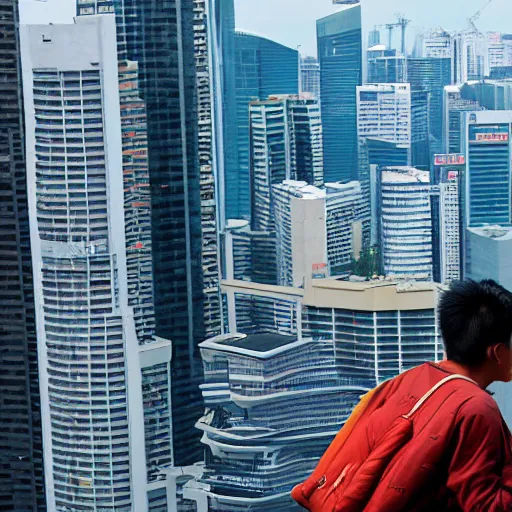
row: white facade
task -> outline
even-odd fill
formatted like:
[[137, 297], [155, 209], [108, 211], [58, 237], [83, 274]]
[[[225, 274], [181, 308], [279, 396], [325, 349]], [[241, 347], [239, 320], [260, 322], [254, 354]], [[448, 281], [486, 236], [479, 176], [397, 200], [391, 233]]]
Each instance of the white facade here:
[[422, 57], [431, 58], [451, 58], [452, 54], [452, 36], [442, 28], [436, 28], [425, 34], [422, 34], [421, 44], [422, 52]]
[[459, 190], [459, 179], [457, 171], [452, 173], [445, 181], [440, 183], [440, 227], [441, 283], [448, 284], [461, 278], [461, 224]]
[[453, 45], [453, 60], [454, 70], [453, 77], [454, 83], [459, 84], [470, 80], [484, 78], [489, 72], [487, 42], [487, 37], [483, 34], [473, 31], [467, 31], [454, 34], [452, 43]]
[[411, 95], [410, 84], [372, 84], [357, 87], [357, 110], [358, 138], [380, 138], [389, 142], [410, 147], [412, 134], [411, 119]]
[[278, 285], [302, 287], [307, 279], [311, 278], [317, 268], [328, 268], [327, 274], [338, 275], [347, 272], [353, 258], [358, 257], [362, 247], [362, 214], [363, 202], [360, 182], [352, 182], [345, 184], [327, 184], [322, 189], [308, 185], [304, 182], [287, 181], [273, 187], [273, 209], [276, 221], [277, 269]]
[[488, 33], [487, 36], [488, 49], [487, 47], [488, 55], [488, 67], [491, 69], [495, 67], [501, 67], [506, 65], [506, 57], [505, 46], [504, 42], [500, 33]]
[[383, 268], [386, 276], [398, 278], [413, 278], [419, 280], [431, 281], [433, 277], [433, 243], [431, 189], [429, 172], [407, 167], [386, 168], [381, 171], [379, 179], [379, 205], [378, 209]]
[[[172, 463], [169, 404], [171, 343], [152, 336], [153, 324], [151, 270], [143, 243], [146, 238], [148, 208], [131, 203], [143, 194], [133, 187], [125, 188], [136, 172], [146, 173], [145, 160], [127, 165], [123, 160], [123, 150], [144, 152], [144, 147], [134, 149], [121, 138], [121, 100], [114, 16], [80, 18], [76, 24], [22, 27], [21, 36], [25, 109], [28, 192], [36, 309], [46, 487], [49, 512], [63, 511], [147, 512], [150, 492], [165, 488], [164, 476], [155, 471], [155, 465]], [[138, 106], [124, 111], [123, 126], [135, 116], [138, 131], [145, 126], [140, 114], [140, 99], [127, 98]], [[154, 431], [167, 438], [157, 446], [154, 442]], [[139, 303], [135, 289], [140, 291], [151, 303]], [[122, 68], [125, 79], [135, 69]], [[143, 134], [138, 133], [136, 140], [145, 145]], [[135, 246], [136, 231], [142, 236]]]

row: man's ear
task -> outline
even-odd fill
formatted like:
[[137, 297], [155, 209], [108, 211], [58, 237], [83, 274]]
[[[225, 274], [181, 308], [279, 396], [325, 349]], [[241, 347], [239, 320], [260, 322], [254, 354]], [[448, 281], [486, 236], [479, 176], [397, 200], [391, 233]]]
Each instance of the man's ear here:
[[506, 347], [504, 343], [499, 343], [488, 347], [487, 352], [488, 360], [492, 362], [500, 364], [504, 362], [506, 358], [505, 353]]

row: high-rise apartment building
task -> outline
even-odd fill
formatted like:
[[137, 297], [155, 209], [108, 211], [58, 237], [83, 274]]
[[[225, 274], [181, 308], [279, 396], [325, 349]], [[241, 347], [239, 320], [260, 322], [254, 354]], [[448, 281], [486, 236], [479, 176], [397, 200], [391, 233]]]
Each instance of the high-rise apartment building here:
[[202, 411], [201, 396], [198, 386], [202, 372], [197, 345], [205, 336], [202, 225], [199, 164], [198, 157], [196, 93], [197, 81], [194, 40], [194, 3], [171, 0], [163, 3], [134, 0], [77, 0], [77, 13], [79, 17], [94, 14], [114, 13], [116, 18], [118, 59], [138, 62], [140, 93], [147, 109], [149, 165], [152, 214], [151, 220], [154, 279], [156, 332], [159, 337], [173, 340], [172, 376], [173, 438], [175, 465], [185, 465], [196, 462], [201, 457], [198, 439], [192, 433], [195, 419]]
[[225, 187], [229, 192], [226, 198], [227, 218], [250, 218], [251, 210], [250, 149], [251, 145], [249, 107], [251, 102], [257, 100], [265, 100], [272, 95], [297, 95], [299, 91], [299, 52], [271, 40], [247, 33], [237, 32], [235, 36], [236, 60], [236, 67], [235, 71], [236, 81], [237, 118], [238, 136], [237, 140], [239, 163], [239, 167], [233, 176], [226, 176], [226, 182]]
[[466, 99], [462, 96], [462, 86], [446, 86], [444, 90], [443, 109], [443, 151], [447, 154], [453, 154], [460, 153], [462, 148], [461, 133], [463, 118], [466, 112], [470, 112], [482, 110], [481, 106], [476, 100]]
[[147, 129], [145, 105], [139, 94], [137, 63], [117, 60], [114, 16], [79, 18], [76, 24], [23, 27], [22, 32], [22, 53], [27, 143], [27, 174], [40, 374], [46, 489], [49, 510], [146, 511], [156, 492], [166, 501], [166, 483], [159, 469], [173, 463], [170, 388], [171, 342], [155, 337], [154, 299]]
[[196, 91], [198, 135], [198, 153], [200, 177], [201, 209], [203, 285], [204, 305], [204, 325], [205, 333], [208, 337], [220, 334], [221, 330], [221, 308], [219, 282], [221, 277], [218, 241], [219, 213], [221, 209], [220, 202], [216, 196], [216, 179], [214, 169], [214, 160], [216, 156], [213, 138], [215, 132], [213, 124], [215, 119], [212, 108], [212, 104], [211, 83], [210, 49], [206, 5], [206, 0], [195, 0], [194, 7], [194, 36], [196, 67]]
[[[390, 281], [350, 282], [333, 279], [310, 280], [305, 289], [277, 286], [265, 286], [237, 281], [223, 282], [230, 306], [230, 335], [205, 341], [201, 346], [205, 371], [205, 400], [208, 408], [197, 426], [204, 434], [203, 441], [206, 446], [205, 470], [202, 475], [185, 486], [184, 495], [196, 502], [198, 512], [214, 511], [267, 510], [298, 511], [289, 498], [290, 489], [317, 465], [318, 456], [336, 434], [361, 392], [426, 360], [439, 361], [443, 356], [435, 312], [439, 289], [432, 283], [402, 283]], [[249, 301], [277, 305], [255, 325], [249, 336], [242, 335], [239, 313], [247, 311], [241, 306]], [[236, 421], [237, 437], [231, 434]]]
[[358, 3], [344, 8], [338, 12], [317, 21], [318, 52], [320, 65], [321, 100], [322, 118], [324, 134], [324, 160], [325, 178], [327, 182], [348, 181], [358, 178], [357, 102], [356, 87], [362, 85], [363, 77], [363, 62], [361, 5]]
[[296, 96], [276, 96], [264, 101], [258, 101], [250, 103], [251, 189], [251, 219], [252, 229], [256, 231], [275, 231], [275, 224], [272, 212], [272, 186], [289, 179], [302, 181], [320, 187], [323, 183], [324, 168], [323, 163], [322, 126], [318, 101]]
[[320, 67], [317, 57], [305, 56], [301, 58], [301, 93], [311, 93], [315, 98], [320, 99]]
[[486, 225], [499, 225], [506, 226], [510, 225], [512, 212], [511, 206], [512, 184], [510, 135], [512, 120], [512, 111], [480, 111], [472, 113], [467, 113], [463, 127], [463, 150], [466, 160], [463, 195], [464, 225], [468, 227], [480, 227]]
[[426, 171], [421, 171], [414, 168], [405, 167], [403, 168], [382, 168], [378, 173], [377, 180], [377, 208], [379, 236], [381, 247], [382, 266], [386, 276], [431, 281], [434, 275], [433, 214], [431, 196], [430, 174]]
[[360, 182], [327, 184], [321, 189], [299, 181], [286, 181], [281, 184], [273, 186], [272, 198], [276, 229], [277, 263], [277, 281], [279, 285], [302, 287], [307, 279], [311, 278], [318, 266], [327, 268], [326, 277], [340, 275], [349, 273], [352, 261], [358, 258], [362, 248], [363, 228], [363, 216], [363, 200]]
[[0, 71], [0, 272], [0, 370], [2, 377], [0, 384], [0, 509], [7, 512], [36, 512], [45, 510], [42, 447], [42, 435], [33, 285], [26, 179], [21, 68], [20, 62], [18, 0], [1, 0], [0, 5], [0, 29], [3, 35], [0, 44], [2, 55], [2, 65]]
[[459, 170], [446, 168], [441, 170], [441, 174], [439, 178], [439, 254], [440, 258], [439, 265], [440, 274], [439, 275], [440, 282], [447, 284], [461, 279], [462, 275], [462, 224], [460, 200], [460, 183], [462, 176]]
[[429, 121], [428, 126], [431, 139], [431, 151], [434, 153], [442, 153], [443, 118], [442, 114], [444, 87], [452, 83], [451, 76], [451, 59], [445, 58], [412, 58], [407, 60], [408, 79], [413, 93], [419, 93], [426, 92], [429, 97]]
[[358, 138], [362, 139], [370, 137], [380, 139], [410, 148], [411, 142], [411, 94], [409, 84], [371, 84], [357, 87], [357, 106]]

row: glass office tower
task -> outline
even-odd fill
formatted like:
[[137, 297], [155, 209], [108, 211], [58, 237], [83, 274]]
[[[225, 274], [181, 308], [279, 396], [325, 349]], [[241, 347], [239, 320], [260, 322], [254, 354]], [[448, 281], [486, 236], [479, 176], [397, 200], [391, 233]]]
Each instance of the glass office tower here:
[[228, 214], [233, 218], [250, 218], [250, 130], [249, 107], [251, 101], [258, 100], [266, 100], [270, 95], [298, 94], [299, 84], [299, 55], [297, 51], [265, 38], [246, 33], [237, 32], [235, 37], [236, 59], [236, 99], [237, 103], [238, 151], [239, 168], [237, 173], [226, 175], [226, 190], [230, 191], [226, 198]]
[[429, 96], [429, 128], [431, 140], [431, 148], [433, 153], [442, 153], [443, 117], [442, 113], [443, 103], [444, 87], [452, 84], [451, 58], [412, 58], [407, 60], [407, 76], [413, 93], [420, 92], [427, 92]]
[[464, 151], [466, 158], [466, 166], [464, 190], [465, 227], [480, 227], [486, 225], [497, 225], [506, 226], [511, 224], [511, 202], [512, 192], [511, 169], [510, 132], [512, 120], [512, 111], [480, 111], [467, 114], [463, 128], [464, 138]]
[[324, 138], [324, 169], [326, 182], [349, 181], [358, 177], [357, 101], [356, 87], [362, 85], [363, 75], [361, 6], [357, 4], [343, 9], [336, 13], [317, 21], [318, 54], [320, 63], [321, 103]]
[[200, 178], [198, 162], [196, 100], [196, 71], [194, 47], [193, 2], [146, 0], [77, 0], [77, 16], [94, 14], [115, 13], [117, 29], [118, 58], [138, 62], [140, 75], [140, 90], [147, 107], [149, 165], [152, 211], [152, 245], [155, 297], [156, 335], [173, 341], [172, 376], [172, 404], [177, 413], [173, 420], [174, 461], [177, 466], [192, 463], [200, 458], [198, 439], [194, 437], [192, 428], [196, 417], [201, 414], [202, 408], [198, 384], [202, 372], [196, 344], [205, 337], [203, 282]]

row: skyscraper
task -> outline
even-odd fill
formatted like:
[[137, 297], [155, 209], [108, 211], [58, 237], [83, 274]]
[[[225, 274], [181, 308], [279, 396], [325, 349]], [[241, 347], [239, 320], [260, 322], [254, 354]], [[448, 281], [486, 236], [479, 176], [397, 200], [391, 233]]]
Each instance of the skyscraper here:
[[512, 184], [510, 142], [510, 134], [512, 119], [512, 111], [481, 111], [467, 114], [463, 127], [463, 152], [466, 158], [466, 167], [464, 179], [463, 202], [465, 227], [480, 227], [488, 224], [506, 226], [510, 225], [512, 213], [511, 203], [512, 191]]
[[140, 92], [147, 109], [149, 165], [152, 212], [152, 247], [154, 278], [156, 335], [173, 341], [172, 376], [173, 436], [175, 465], [186, 465], [200, 459], [198, 438], [193, 435], [194, 420], [202, 411], [201, 398], [198, 386], [201, 370], [197, 345], [205, 336], [202, 229], [201, 224], [200, 176], [198, 161], [196, 98], [197, 69], [195, 64], [193, 2], [120, 0], [80, 0], [77, 4], [78, 16], [114, 12], [116, 17], [118, 58], [138, 62], [140, 76]]
[[430, 127], [430, 93], [426, 90], [411, 90], [412, 144], [412, 165], [418, 169], [429, 170], [431, 163]]
[[454, 281], [460, 280], [462, 276], [462, 253], [461, 249], [462, 241], [462, 224], [460, 200], [460, 188], [461, 174], [456, 170], [443, 169], [439, 181], [440, 196], [439, 201], [439, 252], [440, 258], [439, 265], [440, 273], [439, 278], [441, 283], [448, 284]]
[[216, 185], [218, 186], [214, 170], [215, 155], [213, 138], [215, 117], [213, 111], [211, 88], [211, 70], [209, 54], [210, 49], [206, 5], [205, 0], [194, 0], [194, 12], [195, 16], [194, 35], [196, 66], [196, 91], [198, 135], [198, 152], [200, 176], [201, 210], [202, 244], [202, 256], [205, 332], [208, 337], [220, 334], [221, 330], [221, 308], [219, 284], [220, 278], [220, 262], [218, 242], [219, 211], [222, 207], [216, 195]]
[[237, 113], [239, 169], [236, 174], [226, 177], [226, 189], [230, 192], [226, 198], [228, 218], [250, 218], [250, 139], [249, 106], [250, 102], [256, 100], [266, 100], [270, 95], [298, 94], [299, 86], [299, 52], [268, 39], [247, 33], [237, 32], [235, 37], [236, 59], [236, 89]]
[[421, 37], [418, 42], [421, 47], [421, 54], [416, 57], [433, 58], [447, 58], [451, 59], [452, 55], [452, 38], [451, 34], [441, 28], [437, 28], [430, 31], [425, 34], [421, 34]]
[[301, 58], [301, 93], [311, 93], [315, 98], [320, 99], [320, 67], [317, 57], [305, 56]]
[[356, 87], [362, 85], [363, 75], [361, 4], [357, 4], [344, 8], [336, 13], [317, 21], [318, 52], [320, 65], [321, 98], [322, 118], [324, 134], [324, 167], [326, 182], [349, 181], [358, 177], [357, 105]]
[[40, 372], [47, 502], [49, 510], [147, 511], [154, 492], [165, 495], [166, 484], [158, 470], [173, 462], [170, 407], [170, 378], [171, 342], [155, 338], [150, 196], [147, 152], [148, 140], [145, 106], [139, 95], [137, 63], [117, 60], [115, 19], [112, 15], [79, 18], [76, 24], [25, 27], [22, 32], [22, 53], [27, 141], [27, 173]]
[[434, 273], [433, 230], [430, 177], [428, 172], [406, 167], [404, 168], [382, 168], [378, 175], [378, 221], [381, 245], [382, 265], [386, 276], [432, 281]]
[[412, 92], [427, 92], [429, 96], [429, 130], [431, 138], [431, 149], [433, 153], [442, 153], [442, 136], [443, 118], [442, 114], [444, 87], [452, 83], [451, 72], [451, 59], [445, 58], [413, 58], [407, 60], [408, 78]]
[[[207, 45], [209, 64], [208, 74], [212, 85], [212, 106], [211, 110], [212, 124], [212, 162], [216, 185], [216, 191], [217, 213], [219, 228], [222, 232], [226, 224], [226, 219], [238, 217], [237, 191], [233, 201], [233, 186], [238, 183], [239, 163], [239, 148], [233, 141], [238, 141], [238, 123], [236, 85], [235, 13], [234, 0], [196, 0], [196, 4], [204, 13], [208, 27], [208, 32], [205, 36]], [[196, 41], [201, 30], [196, 26]]]
[[[506, 65], [506, 57], [505, 44], [500, 33], [495, 32], [487, 33], [487, 47], [488, 71], [496, 67], [502, 67]], [[488, 74], [486, 72], [486, 77]]]
[[457, 33], [452, 35], [452, 41], [453, 55], [452, 59], [453, 65], [453, 83], [459, 84], [471, 80], [478, 80], [483, 78], [488, 71], [486, 64], [488, 62], [487, 47], [487, 39], [485, 35], [476, 30], [470, 30]]
[[0, 45], [2, 53], [2, 65], [0, 73], [0, 266], [0, 372], [2, 376], [0, 386], [0, 509], [9, 512], [45, 510], [42, 449], [42, 439], [34, 300], [26, 179], [23, 115], [19, 37], [18, 0], [1, 0], [0, 5], [0, 30], [3, 35]]
[[380, 139], [410, 148], [411, 144], [411, 94], [409, 84], [371, 84], [357, 87], [357, 105], [358, 137], [362, 139], [370, 137]]
[[444, 90], [443, 109], [443, 151], [447, 154], [460, 153], [462, 146], [461, 139], [462, 119], [466, 112], [483, 110], [478, 102], [470, 99], [464, 99], [461, 93], [461, 86], [446, 86]]
[[302, 181], [317, 186], [322, 186], [324, 172], [323, 163], [322, 127], [318, 102], [316, 99], [308, 99], [296, 96], [276, 96], [264, 101], [258, 101], [250, 103], [251, 189], [251, 216], [252, 228], [257, 231], [275, 231], [275, 224], [272, 212], [272, 186], [289, 179]]
[[276, 223], [277, 267], [278, 285], [301, 287], [315, 272], [319, 265], [327, 269], [326, 276], [336, 276], [350, 273], [350, 267], [353, 260], [358, 258], [362, 248], [363, 236], [363, 200], [360, 182], [351, 182], [347, 184], [327, 184], [321, 188], [315, 187], [299, 181], [286, 181], [281, 184], [273, 186], [273, 209]]

